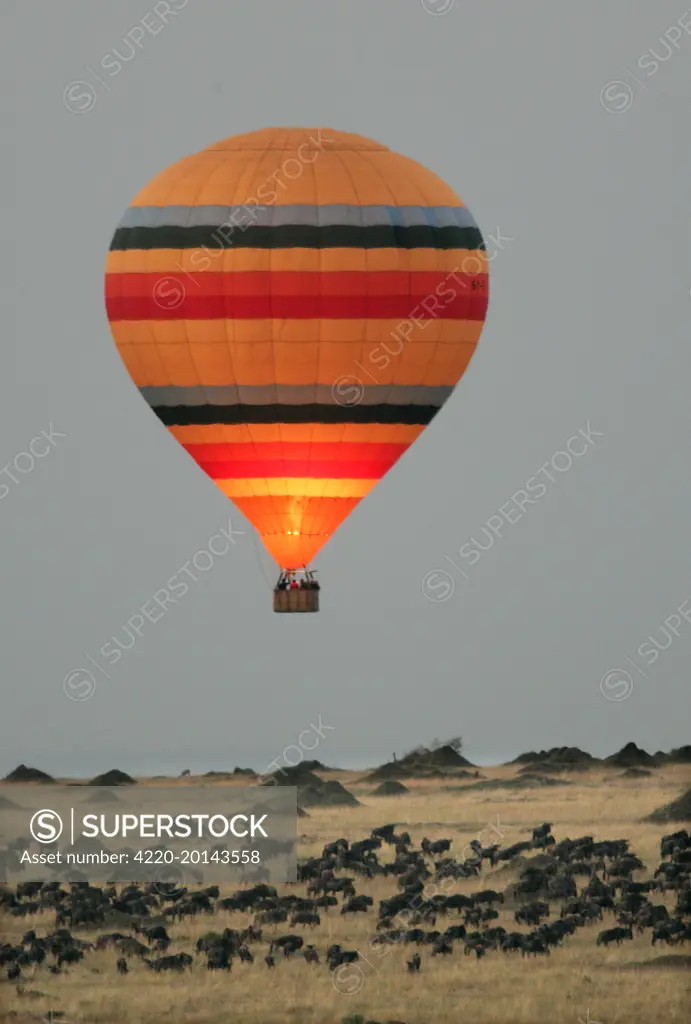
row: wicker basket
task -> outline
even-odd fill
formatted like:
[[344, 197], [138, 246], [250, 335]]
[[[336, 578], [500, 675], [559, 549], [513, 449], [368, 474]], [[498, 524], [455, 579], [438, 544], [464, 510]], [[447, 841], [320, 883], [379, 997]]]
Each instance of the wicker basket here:
[[297, 589], [279, 590], [274, 590], [274, 612], [289, 613], [319, 612], [319, 590], [312, 588], [295, 588]]

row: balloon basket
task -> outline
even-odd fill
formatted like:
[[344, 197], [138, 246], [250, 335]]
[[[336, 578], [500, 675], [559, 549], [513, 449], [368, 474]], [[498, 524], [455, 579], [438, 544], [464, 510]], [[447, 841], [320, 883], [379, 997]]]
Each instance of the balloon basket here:
[[315, 578], [313, 569], [309, 571], [306, 567], [300, 570], [286, 570], [282, 571], [273, 593], [273, 610], [277, 613], [311, 613], [319, 611], [319, 596], [320, 588]]
[[306, 613], [319, 611], [319, 590], [297, 588], [297, 589], [274, 592], [274, 612], [281, 613]]

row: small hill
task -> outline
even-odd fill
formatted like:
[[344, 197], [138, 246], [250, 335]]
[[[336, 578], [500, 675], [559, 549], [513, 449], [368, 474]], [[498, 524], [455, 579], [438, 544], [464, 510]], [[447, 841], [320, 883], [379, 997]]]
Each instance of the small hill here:
[[257, 778], [257, 773], [253, 769], [249, 768], [244, 768], [236, 766], [233, 771], [233, 776], [240, 775], [244, 775], [251, 778]]
[[672, 750], [665, 757], [665, 762], [669, 764], [691, 764], [691, 745], [688, 744]]
[[298, 799], [301, 805], [306, 807], [325, 806], [357, 806], [361, 804], [354, 795], [347, 790], [342, 784], [335, 780], [324, 782], [320, 780], [320, 787], [308, 786], [298, 789]]
[[509, 765], [518, 764], [525, 765], [548, 764], [568, 769], [593, 766], [597, 763], [597, 759], [587, 752], [575, 747], [554, 747], [547, 750], [527, 752], [516, 757]]
[[629, 742], [616, 753], [605, 758], [605, 764], [612, 767], [630, 768], [631, 767], [653, 767], [656, 763], [655, 758], [643, 749], [638, 747], [634, 742]]
[[511, 761], [506, 762], [506, 766], [517, 764], [529, 764], [534, 762], [540, 760], [540, 753], [534, 751], [530, 751], [519, 755]]
[[691, 788], [688, 788], [678, 799], [658, 808], [644, 820], [651, 822], [658, 823], [664, 823], [687, 822], [691, 821]]
[[5, 777], [4, 781], [9, 782], [54, 783], [55, 780], [49, 775], [41, 770], [21, 764]]
[[262, 786], [296, 786], [298, 793], [298, 802], [301, 807], [328, 806], [359, 806], [359, 801], [342, 784], [335, 780], [324, 781], [312, 771], [305, 768], [304, 764], [283, 768], [270, 775]]
[[635, 767], [629, 767], [618, 777], [626, 779], [638, 779], [652, 776], [652, 772], [647, 769]]
[[[428, 763], [434, 767], [445, 768], [474, 768], [475, 766], [469, 760], [464, 757], [450, 745], [443, 745], [432, 750], [424, 750], [421, 755]], [[408, 757], [414, 757], [414, 754]]]
[[376, 768], [363, 779], [364, 782], [377, 782], [392, 779], [419, 778], [442, 778], [457, 773], [458, 769], [476, 768], [450, 745], [446, 744], [433, 749], [420, 747], [398, 760], [387, 762]]
[[136, 784], [136, 780], [123, 771], [116, 769], [112, 769], [92, 779], [88, 784], [89, 786], [102, 787], [110, 787], [115, 786]]
[[409, 793], [410, 791], [407, 787], [397, 780], [393, 779], [383, 781], [372, 794], [374, 796], [394, 796], [403, 795]]

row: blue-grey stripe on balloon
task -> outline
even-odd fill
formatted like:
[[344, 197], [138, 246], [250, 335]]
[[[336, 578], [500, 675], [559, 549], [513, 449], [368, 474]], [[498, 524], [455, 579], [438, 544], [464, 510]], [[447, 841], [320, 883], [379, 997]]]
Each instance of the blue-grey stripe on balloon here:
[[[338, 380], [333, 384], [286, 385], [282, 384], [265, 385], [197, 386], [153, 386], [140, 388], [141, 393], [151, 407], [250, 405], [296, 405], [311, 404], [328, 405], [339, 404], [339, 397], [348, 398], [357, 384], [354, 377], [344, 377], [340, 387]], [[415, 405], [441, 407], [453, 391], [453, 386], [391, 385], [362, 385], [362, 397], [357, 404], [368, 405], [378, 405], [385, 404], [399, 406]]]
[[440, 206], [436, 207], [334, 204], [320, 205], [301, 204], [258, 206], [249, 204], [242, 206], [159, 206], [130, 207], [120, 221], [118, 228], [198, 227], [202, 226], [241, 230], [254, 226], [275, 227], [284, 225], [315, 226], [387, 226], [410, 227], [414, 226], [445, 227], [478, 227], [467, 207]]

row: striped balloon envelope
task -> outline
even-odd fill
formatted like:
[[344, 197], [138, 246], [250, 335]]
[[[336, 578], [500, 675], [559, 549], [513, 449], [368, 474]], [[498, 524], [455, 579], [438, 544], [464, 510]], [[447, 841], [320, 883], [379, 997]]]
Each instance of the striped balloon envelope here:
[[270, 128], [222, 140], [164, 170], [134, 198], [115, 231], [106, 263], [106, 310], [118, 349], [139, 391], [175, 438], [252, 523], [281, 569], [305, 567], [348, 515], [404, 453], [436, 415], [467, 368], [483, 327], [488, 303], [488, 263], [482, 236], [468, 209], [448, 185], [418, 163], [364, 137], [328, 129]]

